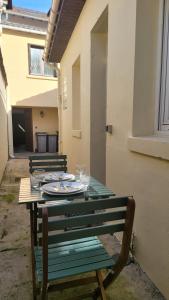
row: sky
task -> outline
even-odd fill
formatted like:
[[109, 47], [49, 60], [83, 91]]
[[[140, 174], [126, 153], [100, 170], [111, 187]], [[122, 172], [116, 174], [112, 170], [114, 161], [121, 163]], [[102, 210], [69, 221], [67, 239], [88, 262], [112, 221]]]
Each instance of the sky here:
[[15, 6], [31, 9], [40, 11], [45, 12], [47, 13], [51, 5], [52, 0], [13, 0], [12, 2], [14, 6]]

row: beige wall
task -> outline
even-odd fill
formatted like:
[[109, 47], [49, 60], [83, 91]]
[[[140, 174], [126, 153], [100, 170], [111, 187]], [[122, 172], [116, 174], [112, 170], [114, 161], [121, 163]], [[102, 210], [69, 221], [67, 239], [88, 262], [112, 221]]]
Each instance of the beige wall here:
[[[11, 154], [13, 154], [13, 138], [12, 133], [11, 106], [26, 107], [44, 107], [55, 108], [58, 106], [57, 95], [57, 78], [46, 77], [42, 76], [33, 76], [29, 74], [28, 47], [29, 44], [44, 46], [45, 40], [45, 36], [32, 33], [21, 32], [7, 29], [3, 29], [1, 39], [2, 49], [2, 53], [5, 67], [8, 78], [8, 100], [9, 132], [9, 149]], [[53, 130], [55, 131], [56, 128], [55, 123], [57, 124], [58, 121], [56, 117]], [[46, 127], [45, 132], [51, 126], [46, 123]], [[34, 149], [36, 147], [34, 138]], [[48, 123], [51, 124], [52, 122]]]
[[[156, 72], [158, 68], [158, 43], [159, 5], [162, 0], [129, 0], [88, 0], [85, 5], [61, 62], [61, 85], [63, 106], [62, 115], [62, 144], [63, 152], [69, 155], [69, 171], [75, 171], [75, 163], [84, 163], [90, 168], [90, 125], [91, 59], [91, 32], [107, 5], [108, 5], [108, 35], [107, 80], [107, 124], [113, 124], [113, 134], [106, 134], [106, 183], [117, 194], [133, 195], [136, 201], [136, 214], [134, 227], [136, 248], [136, 257], [144, 270], [165, 296], [169, 300], [169, 261], [168, 257], [169, 245], [169, 206], [168, 202], [169, 188], [169, 161], [132, 152], [130, 139], [132, 135], [143, 135], [154, 134], [156, 102]], [[79, 56], [81, 60], [81, 138], [74, 137], [72, 133], [72, 66]], [[160, 147], [165, 151], [168, 143], [166, 139]], [[154, 141], [153, 147], [159, 147]], [[153, 156], [153, 148], [149, 149]], [[97, 115], [97, 105], [95, 109]], [[139, 152], [139, 146], [136, 151]]]
[[29, 76], [28, 51], [28, 44], [31, 44], [44, 46], [45, 36], [29, 33], [22, 32], [18, 32], [13, 30], [3, 29], [2, 40], [2, 53], [7, 74], [8, 74], [9, 96], [11, 105], [21, 106], [21, 107], [25, 106], [32, 107], [30, 106], [43, 107], [57, 107], [57, 79], [50, 78], [39, 76]]
[[[36, 132], [46, 132], [49, 134], [56, 134], [58, 131], [58, 109], [56, 108], [46, 108], [43, 107], [39, 108], [33, 108], [32, 111], [33, 129], [33, 133], [34, 151], [37, 147], [36, 140]], [[43, 119], [40, 115], [40, 112], [42, 111], [44, 112], [44, 116]]]
[[2, 74], [0, 69], [0, 183], [5, 169], [6, 163], [8, 159], [8, 146], [7, 127], [7, 99], [5, 83]]

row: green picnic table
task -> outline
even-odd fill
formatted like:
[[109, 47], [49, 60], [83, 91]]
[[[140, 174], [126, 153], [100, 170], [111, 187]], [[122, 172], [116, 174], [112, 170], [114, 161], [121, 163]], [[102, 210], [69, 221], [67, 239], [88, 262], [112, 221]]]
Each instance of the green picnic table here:
[[31, 188], [30, 178], [22, 178], [20, 184], [19, 200], [18, 203], [21, 204], [25, 204], [29, 207], [30, 204], [42, 203], [46, 201], [52, 201], [61, 199], [61, 200], [65, 199], [65, 197], [70, 200], [73, 199], [77, 199], [85, 196], [87, 198], [91, 198], [106, 197], [110, 197], [114, 195], [115, 195], [111, 190], [101, 183], [92, 177], [90, 177], [89, 185], [87, 191], [88, 192], [78, 194], [62, 196], [58, 195], [53, 196], [45, 194], [40, 191]]

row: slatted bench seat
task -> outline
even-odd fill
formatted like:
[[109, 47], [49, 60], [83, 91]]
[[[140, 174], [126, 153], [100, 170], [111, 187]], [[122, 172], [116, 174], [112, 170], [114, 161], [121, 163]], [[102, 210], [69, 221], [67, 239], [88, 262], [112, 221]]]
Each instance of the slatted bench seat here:
[[[33, 273], [33, 294], [35, 300], [37, 295], [37, 285], [40, 285], [40, 289], [41, 299], [46, 299], [47, 293], [56, 289], [58, 290], [73, 286], [92, 282], [95, 280], [98, 284], [98, 288], [93, 292], [92, 296], [96, 299], [101, 295], [101, 299], [106, 299], [104, 288], [106, 288], [111, 282], [115, 280], [127, 262], [129, 253], [132, 230], [134, 216], [135, 204], [133, 198], [123, 197], [113, 197], [109, 198], [93, 199], [86, 200], [84, 199], [66, 202], [61, 200], [59, 205], [40, 204], [37, 211], [38, 223], [37, 227], [38, 243], [34, 245], [32, 251]], [[116, 260], [109, 254], [99, 238], [99, 236], [116, 233], [117, 232], [123, 232], [121, 252]], [[54, 281], [64, 279], [89, 272], [95, 272], [95, 276], [74, 280], [59, 284]], [[108, 269], [108, 274], [103, 281], [101, 270]], [[67, 217], [66, 213], [73, 216]], [[80, 215], [73, 215], [75, 212]], [[65, 231], [68, 226], [69, 230]], [[85, 215], [81, 213], [85, 211]]]
[[30, 173], [34, 173], [33, 172], [38, 169], [43, 169], [46, 171], [61, 171], [66, 172], [67, 170], [67, 156], [58, 154], [56, 155], [51, 154], [51, 155], [46, 154], [44, 155], [33, 155], [29, 156], [29, 169]]
[[[90, 237], [92, 238], [80, 239], [76, 240], [52, 245], [52, 247], [48, 247], [48, 281], [60, 279], [74, 275], [78, 275], [82, 273], [93, 271], [93, 269], [96, 270], [111, 268], [115, 263], [113, 259], [107, 252], [100, 240], [96, 237]], [[42, 248], [35, 248], [35, 254], [37, 270], [37, 277], [39, 282], [41, 282], [43, 278]]]

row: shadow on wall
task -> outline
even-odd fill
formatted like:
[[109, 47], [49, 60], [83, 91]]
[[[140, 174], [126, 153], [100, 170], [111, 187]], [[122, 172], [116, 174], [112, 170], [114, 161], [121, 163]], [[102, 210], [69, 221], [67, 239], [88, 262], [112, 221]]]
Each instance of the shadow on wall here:
[[18, 106], [25, 107], [23, 106], [36, 107], [54, 107], [58, 106], [57, 103], [57, 92], [58, 88], [51, 90], [44, 93], [41, 93], [31, 97], [27, 98], [24, 99], [16, 102], [17, 107]]

